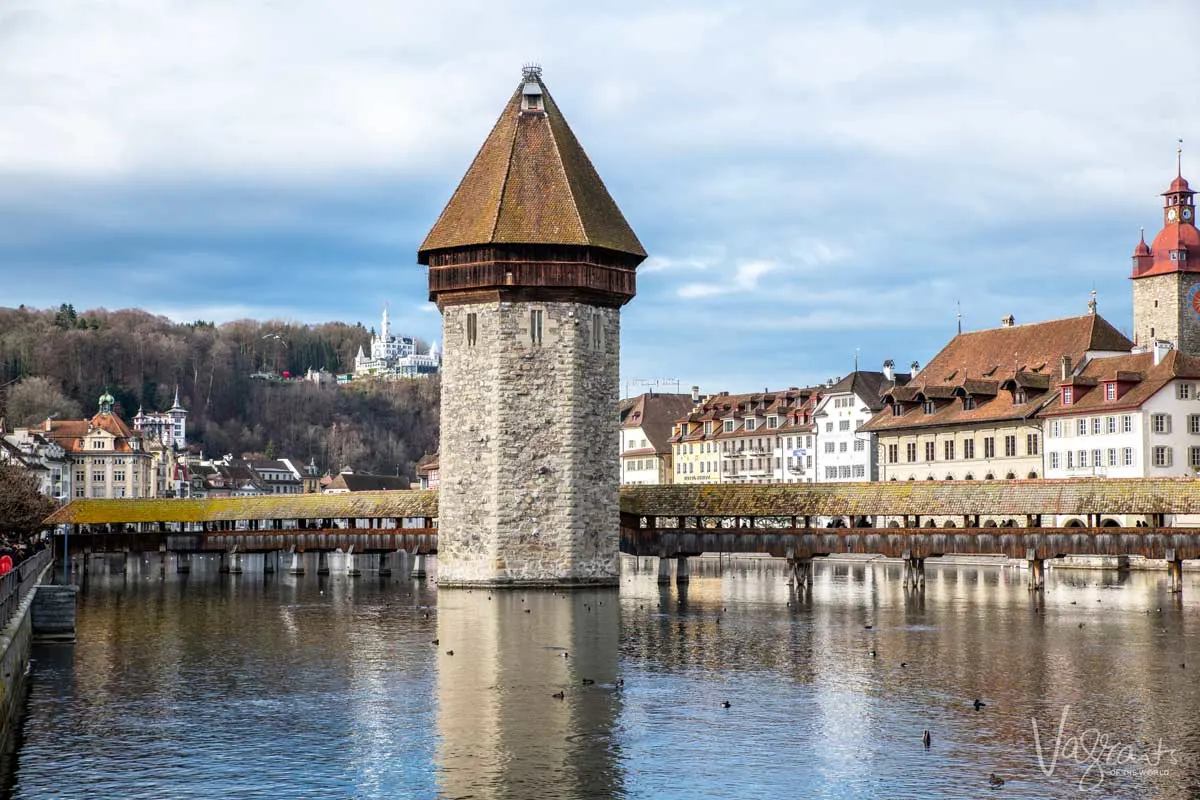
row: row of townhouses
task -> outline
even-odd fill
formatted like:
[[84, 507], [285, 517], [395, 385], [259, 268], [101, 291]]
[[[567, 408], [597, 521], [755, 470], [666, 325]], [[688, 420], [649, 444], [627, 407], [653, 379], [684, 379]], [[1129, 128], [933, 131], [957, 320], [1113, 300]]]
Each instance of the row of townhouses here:
[[1133, 341], [1098, 314], [1094, 292], [1085, 315], [1021, 325], [1010, 315], [997, 328], [959, 333], [922, 368], [917, 362], [901, 374], [889, 360], [880, 372], [858, 371], [820, 386], [745, 394], [646, 395], [623, 402], [621, 409], [621, 474], [623, 483], [762, 483], [931, 480], [1002, 480], [1091, 476], [1126, 477], [1190, 476], [1200, 473], [1200, 234], [1195, 225], [1194, 193], [1180, 174], [1164, 193], [1163, 228], [1149, 245], [1143, 237], [1133, 252]]

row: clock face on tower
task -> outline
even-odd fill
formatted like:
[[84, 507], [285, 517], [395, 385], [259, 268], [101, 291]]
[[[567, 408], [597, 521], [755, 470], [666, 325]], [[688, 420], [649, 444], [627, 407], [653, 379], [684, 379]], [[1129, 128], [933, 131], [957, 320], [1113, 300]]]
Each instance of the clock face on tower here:
[[1196, 318], [1200, 319], [1200, 284], [1195, 284], [1189, 292], [1189, 303], [1191, 312]]
[[1175, 222], [1177, 218], [1177, 210], [1174, 208], [1169, 208], [1167, 212], [1166, 218], [1168, 222]]
[[1192, 218], [1192, 212], [1191, 208], [1184, 207], [1181, 212], [1182, 219], [1185, 221], [1190, 221]]

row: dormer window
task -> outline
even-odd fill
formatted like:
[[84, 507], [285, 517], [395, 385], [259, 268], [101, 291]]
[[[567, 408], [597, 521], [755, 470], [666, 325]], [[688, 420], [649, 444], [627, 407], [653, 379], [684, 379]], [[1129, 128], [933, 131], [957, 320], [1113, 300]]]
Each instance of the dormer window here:
[[524, 84], [522, 90], [522, 112], [541, 112], [543, 108], [543, 92], [540, 81], [541, 73], [540, 65], [526, 65], [523, 69], [523, 76]]
[[936, 411], [936, 405], [934, 401], [930, 400], [926, 400], [923, 404], [923, 410], [926, 415], [933, 415]]
[[976, 400], [972, 397], [968, 396], [963, 398], [963, 406], [964, 410], [968, 411], [976, 409]]
[[1014, 404], [1020, 405], [1027, 403], [1027, 394], [1023, 388], [1018, 388], [1014, 393]]
[[774, 416], [767, 417], [767, 427], [772, 429], [778, 427], [778, 418]]
[[723, 427], [724, 432], [732, 432], [734, 429], [734, 420], [725, 420]]
[[1115, 382], [1105, 382], [1105, 397], [1106, 401], [1115, 401], [1117, 398], [1117, 386]]
[[712, 426], [713, 428], [712, 422], [704, 422], [704, 428], [705, 434], [708, 435], [712, 433]]
[[903, 406], [898, 402], [892, 404], [892, 416], [897, 417], [902, 416], [904, 412]]
[[756, 422], [754, 418], [745, 418], [745, 427], [746, 431], [754, 431]]
[[1072, 387], [1062, 387], [1062, 405], [1071, 405], [1073, 402], [1073, 391]]

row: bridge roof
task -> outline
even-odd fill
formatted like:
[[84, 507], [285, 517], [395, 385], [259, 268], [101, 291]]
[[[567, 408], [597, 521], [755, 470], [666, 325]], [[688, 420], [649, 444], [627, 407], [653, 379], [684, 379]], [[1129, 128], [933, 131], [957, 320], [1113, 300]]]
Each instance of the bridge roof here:
[[88, 524], [159, 522], [192, 522], [232, 520], [285, 519], [437, 517], [437, 492], [432, 490], [419, 491], [386, 491], [331, 494], [304, 494], [194, 499], [81, 499], [72, 501], [46, 519], [47, 526], [63, 523]]
[[1161, 479], [1080, 479], [980, 481], [895, 481], [868, 483], [745, 485], [672, 485], [623, 487], [621, 494], [621, 510], [627, 514], [667, 516], [828, 516], [855, 515], [999, 515], [1017, 517], [1030, 514], [1200, 513], [1200, 481], [1188, 478]]

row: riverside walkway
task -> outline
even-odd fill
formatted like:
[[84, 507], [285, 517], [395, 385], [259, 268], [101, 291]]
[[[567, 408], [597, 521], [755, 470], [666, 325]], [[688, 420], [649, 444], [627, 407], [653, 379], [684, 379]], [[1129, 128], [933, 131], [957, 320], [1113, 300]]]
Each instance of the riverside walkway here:
[[[756, 553], [789, 559], [797, 582], [808, 582], [813, 557], [843, 553], [876, 554], [904, 558], [910, 583], [923, 584], [925, 558], [953, 554], [1001, 554], [1030, 561], [1032, 584], [1041, 586], [1045, 560], [1071, 555], [1138, 556], [1166, 560], [1173, 587], [1181, 586], [1181, 560], [1200, 558], [1200, 480], [1179, 479], [1099, 479], [762, 485], [678, 485], [626, 487], [621, 490], [620, 536], [622, 553], [660, 557], [660, 568], [678, 560], [677, 579], [687, 580], [686, 558], [704, 553]], [[55, 542], [73, 553], [166, 551], [182, 553], [315, 552], [382, 553], [401, 551], [421, 556], [437, 552], [437, 491], [403, 491], [337, 494], [268, 496], [182, 500], [76, 500], [49, 516], [46, 524], [67, 527]]]

